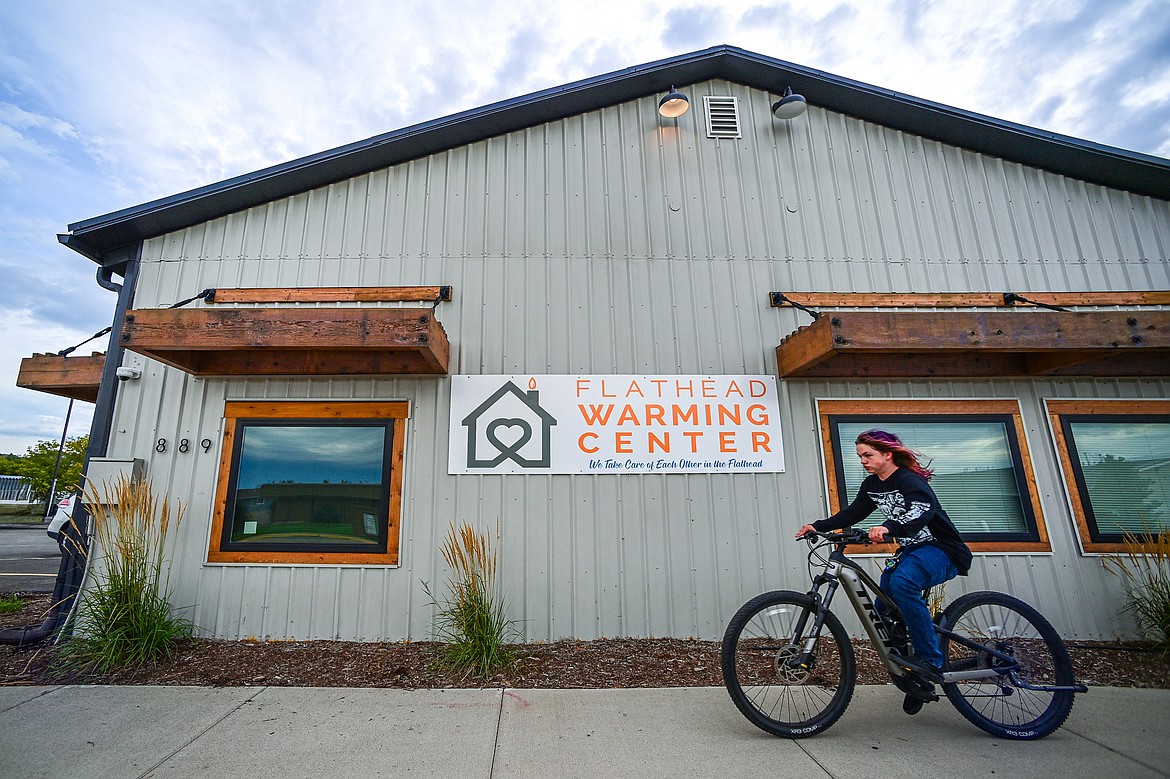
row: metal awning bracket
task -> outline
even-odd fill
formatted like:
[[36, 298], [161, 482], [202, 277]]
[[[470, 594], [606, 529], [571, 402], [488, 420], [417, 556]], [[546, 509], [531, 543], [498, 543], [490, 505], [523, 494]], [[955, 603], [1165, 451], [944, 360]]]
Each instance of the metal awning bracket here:
[[771, 292], [770, 297], [771, 307], [780, 307], [788, 305], [803, 311], [813, 317], [814, 320], [820, 318], [820, 312], [814, 310], [785, 296], [783, 292]]

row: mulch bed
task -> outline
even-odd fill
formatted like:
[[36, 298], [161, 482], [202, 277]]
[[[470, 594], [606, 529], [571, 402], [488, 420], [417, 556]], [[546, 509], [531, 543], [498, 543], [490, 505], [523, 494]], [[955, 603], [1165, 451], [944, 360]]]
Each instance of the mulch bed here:
[[[196, 639], [186, 643], [172, 658], [155, 666], [104, 676], [66, 679], [54, 678], [49, 669], [55, 649], [49, 645], [28, 649], [0, 645], [0, 683], [11, 685], [69, 683], [152, 685], [373, 687], [409, 689], [459, 687], [567, 688], [607, 688], [722, 686], [719, 642], [660, 638], [652, 639], [607, 639], [526, 644], [515, 647], [520, 659], [506, 671], [486, 682], [435, 668], [438, 645], [430, 642], [254, 641], [228, 641]], [[1150, 652], [1133, 643], [1074, 642], [1069, 646], [1079, 680], [1091, 685], [1170, 689], [1170, 656]], [[859, 684], [886, 684], [890, 680], [867, 641], [855, 641]], [[48, 606], [48, 595], [30, 595], [22, 611], [0, 616], [0, 628], [21, 626], [37, 622]]]

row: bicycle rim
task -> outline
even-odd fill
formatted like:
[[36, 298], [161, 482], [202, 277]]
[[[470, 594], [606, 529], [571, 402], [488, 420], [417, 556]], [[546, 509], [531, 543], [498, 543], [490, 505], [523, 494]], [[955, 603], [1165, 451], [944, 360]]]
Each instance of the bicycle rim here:
[[[814, 602], [807, 596], [793, 592], [773, 592], [759, 596], [745, 604], [730, 622], [723, 640], [722, 665], [725, 684], [733, 701], [747, 719], [761, 729], [774, 735], [797, 738], [813, 735], [831, 726], [843, 713], [851, 698], [855, 682], [855, 670], [852, 646], [841, 624], [833, 614], [827, 614], [824, 627], [815, 644], [811, 668], [794, 667], [789, 661], [800, 656], [815, 622]], [[802, 615], [806, 615], [803, 632], [798, 636], [796, 627]]]
[[1004, 663], [990, 655], [962, 645], [944, 636], [940, 637], [940, 646], [946, 658], [947, 670], [1003, 669], [1003, 673], [988, 678], [943, 685], [946, 695], [959, 712], [975, 725], [996, 736], [1015, 739], [1034, 739], [1046, 736], [1061, 726], [1071, 710], [1074, 694], [1070, 691], [1047, 692], [1016, 686], [1014, 678], [1027, 685], [1072, 685], [1074, 681], [1071, 659], [1056, 630], [1034, 609], [1016, 598], [999, 593], [981, 592], [963, 596], [946, 610], [943, 623], [946, 628], [970, 640], [1014, 658], [1017, 666], [1010, 674]]

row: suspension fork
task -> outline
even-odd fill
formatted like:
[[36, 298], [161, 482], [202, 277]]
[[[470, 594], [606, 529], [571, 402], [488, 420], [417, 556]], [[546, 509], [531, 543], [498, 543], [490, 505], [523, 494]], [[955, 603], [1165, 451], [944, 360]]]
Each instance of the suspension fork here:
[[[812, 589], [806, 594], [814, 600], [815, 616], [813, 628], [808, 632], [801, 655], [793, 659], [789, 664], [807, 669], [811, 667], [816, 643], [822, 629], [834, 595], [840, 583], [837, 577], [837, 566], [830, 566], [830, 569], [814, 578]], [[810, 612], [803, 611], [797, 621], [793, 638], [794, 644], [804, 632]], [[827, 586], [825, 593], [821, 594], [820, 590], [822, 586]]]

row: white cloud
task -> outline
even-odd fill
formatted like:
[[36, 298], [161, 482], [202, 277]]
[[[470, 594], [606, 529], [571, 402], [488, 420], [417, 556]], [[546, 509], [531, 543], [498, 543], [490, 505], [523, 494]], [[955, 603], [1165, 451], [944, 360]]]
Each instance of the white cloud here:
[[1140, 110], [1152, 107], [1161, 107], [1170, 103], [1170, 64], [1144, 78], [1123, 86], [1120, 97], [1119, 104], [1123, 109]]
[[45, 129], [57, 137], [66, 138], [76, 138], [77, 134], [75, 130], [68, 122], [27, 111], [9, 103], [0, 103], [0, 122], [16, 129]]
[[840, 0], [738, 0], [670, 3], [609, 0], [553, 5], [544, 0], [486, 0], [476, 3], [383, 2], [379, 0], [290, 0], [282, 2], [223, 0], [41, 0], [35, 3], [0, 3], [0, 221], [0, 290], [26, 318], [3, 320], [7, 351], [0, 361], [0, 443], [61, 403], [14, 387], [18, 353], [68, 345], [105, 325], [113, 312], [113, 296], [93, 284], [93, 264], [58, 246], [54, 237], [66, 224], [488, 103], [717, 44], [727, 44], [926, 99], [1094, 141], [1161, 155], [1170, 154], [1170, 4], [1162, 0], [985, 0]]

